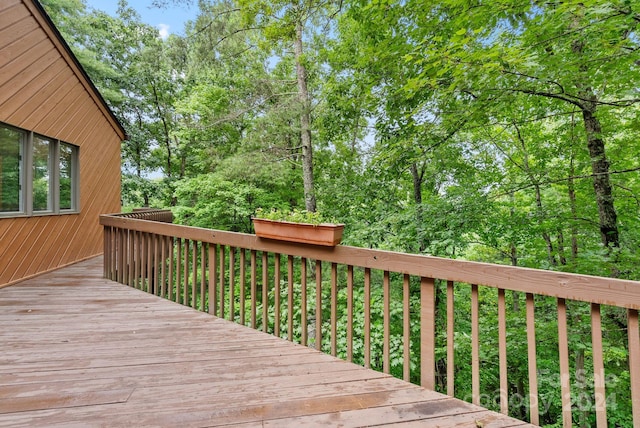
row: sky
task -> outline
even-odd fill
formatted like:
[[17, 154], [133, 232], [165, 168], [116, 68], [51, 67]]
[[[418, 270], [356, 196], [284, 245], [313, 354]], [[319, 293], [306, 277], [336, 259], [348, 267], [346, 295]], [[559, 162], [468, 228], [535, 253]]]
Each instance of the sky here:
[[[142, 21], [157, 28], [162, 38], [166, 38], [170, 34], [184, 34], [184, 25], [186, 21], [195, 19], [198, 10], [196, 1], [191, 6], [183, 5], [171, 5], [163, 9], [151, 7], [152, 0], [128, 0], [128, 5], [140, 14]], [[85, 0], [88, 7], [106, 12], [111, 15], [115, 16], [118, 4], [118, 0]]]

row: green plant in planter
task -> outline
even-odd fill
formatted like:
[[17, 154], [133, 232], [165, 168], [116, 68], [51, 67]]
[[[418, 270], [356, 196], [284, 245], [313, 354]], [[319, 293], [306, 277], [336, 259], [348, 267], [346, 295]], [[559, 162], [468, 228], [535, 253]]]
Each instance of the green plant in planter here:
[[304, 210], [295, 209], [290, 211], [281, 210], [277, 209], [265, 210], [258, 208], [255, 214], [255, 218], [278, 221], [285, 221], [299, 223], [306, 223], [316, 225], [327, 223], [337, 223], [332, 219], [326, 219], [321, 213]]

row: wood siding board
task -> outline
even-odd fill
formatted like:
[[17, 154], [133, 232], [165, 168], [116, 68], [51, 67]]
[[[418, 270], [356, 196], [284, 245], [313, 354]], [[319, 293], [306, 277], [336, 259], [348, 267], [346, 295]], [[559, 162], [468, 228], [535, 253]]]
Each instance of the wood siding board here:
[[22, 20], [25, 30], [14, 33], [9, 33], [7, 38], [3, 40], [4, 44], [0, 52], [2, 61], [0, 69], [0, 81], [4, 82], [10, 78], [16, 76], [15, 70], [22, 71], [38, 61], [39, 55], [49, 50], [54, 50], [50, 43], [46, 40], [46, 35], [34, 28], [35, 21], [29, 17]]
[[2, 219], [0, 222], [12, 225], [0, 242], [0, 260], [2, 263], [0, 271], [0, 284], [4, 284], [10, 282], [12, 276], [12, 271], [7, 268], [7, 265], [20, 255], [14, 248], [20, 245], [21, 240], [26, 239], [29, 232], [28, 223], [26, 218], [17, 218], [15, 219]]
[[65, 72], [64, 64], [56, 63], [56, 65], [50, 68], [47, 72], [40, 75], [39, 78], [48, 78], [48, 81], [43, 85], [32, 90], [33, 94], [17, 109], [9, 119], [25, 129], [27, 124], [40, 122], [40, 119], [50, 113], [51, 105], [55, 103], [55, 100], [60, 99], [71, 87], [68, 76]]
[[[47, 238], [50, 231], [55, 231], [57, 226], [55, 220], [52, 216], [43, 216], [38, 218], [38, 224], [30, 232], [29, 239], [25, 241], [25, 246], [29, 244], [29, 247], [24, 249], [21, 253], [29, 253], [31, 257], [17, 259], [19, 262], [13, 271], [14, 273], [12, 280], [19, 279], [28, 275], [31, 270], [33, 265], [45, 262], [52, 255], [48, 253], [49, 247]], [[43, 248], [47, 251], [42, 252]]]
[[64, 64], [56, 61], [52, 66], [44, 70], [26, 85], [22, 89], [19, 95], [12, 98], [3, 104], [3, 109], [10, 113], [6, 120], [7, 122], [15, 124], [20, 127], [25, 128], [24, 124], [28, 119], [32, 115], [40, 108], [46, 108], [52, 95], [64, 80]]
[[[18, 3], [6, 9], [0, 10], [0, 34], [3, 38], [0, 38], [0, 48], [4, 54], [8, 55], [3, 58], [13, 58], [11, 50], [17, 43], [23, 43], [26, 39], [27, 34], [35, 32], [35, 21], [27, 9]], [[42, 33], [42, 39], [47, 37]]]
[[31, 259], [34, 261], [29, 267], [29, 272], [41, 272], [51, 270], [59, 266], [73, 262], [76, 259], [63, 259], [61, 252], [73, 243], [67, 239], [67, 235], [66, 231], [71, 230], [75, 227], [72, 220], [75, 217], [71, 215], [56, 215], [54, 216], [48, 216], [48, 223], [45, 235], [41, 236], [42, 244], [38, 248], [34, 248]]
[[31, 251], [34, 247], [34, 245], [39, 245], [36, 233], [46, 217], [38, 217], [33, 219], [36, 222], [30, 222], [35, 225], [33, 227], [21, 228], [21, 234], [17, 236], [9, 253], [12, 253], [9, 260], [2, 260], [5, 261], [3, 268], [6, 272], [10, 273], [8, 280], [11, 282], [21, 278], [27, 276], [29, 272], [19, 269], [28, 258], [23, 256], [28, 253], [31, 257]]
[[62, 118], [69, 122], [75, 121], [79, 112], [75, 106], [80, 103], [84, 95], [82, 88], [77, 82], [73, 82], [67, 90], [63, 97], [53, 101], [49, 108], [51, 113], [41, 115], [40, 117], [32, 118], [33, 122], [29, 122], [25, 123], [25, 127], [32, 129], [37, 132], [57, 138], [78, 145], [79, 143], [76, 138], [69, 134], [59, 130], [56, 133], [54, 128], [60, 123]]
[[36, 45], [31, 47], [21, 55], [0, 69], [0, 82], [4, 82], [0, 87], [0, 103], [3, 104], [8, 100], [17, 95], [27, 83], [36, 77], [42, 69], [49, 67], [56, 61], [56, 52], [44, 38]]
[[95, 128], [99, 126], [96, 119], [97, 113], [91, 104], [87, 103], [84, 96], [80, 102], [72, 104], [70, 110], [73, 120], [64, 121], [59, 118], [52, 123], [50, 132], [54, 135], [59, 135], [63, 133], [68, 134], [71, 140], [77, 142], [81, 146], [85, 143], [86, 139], [90, 136], [98, 135], [98, 131]]
[[[59, 217], [57, 228], [57, 234], [49, 237], [49, 244], [52, 248], [48, 251], [54, 255], [49, 259], [48, 264], [39, 266], [39, 270], [43, 271], [47, 271], [59, 266], [67, 260], [71, 261], [76, 259], [65, 257], [68, 249], [74, 241], [68, 238], [68, 230], [79, 230], [81, 226], [78, 214], [68, 214], [70, 215], [56, 216]], [[84, 237], [88, 241], [92, 240], [92, 237]], [[100, 245], [102, 245], [102, 240], [100, 240]]]
[[29, 33], [30, 29], [28, 23], [31, 18], [27, 11], [23, 8], [19, 6], [14, 6], [15, 12], [14, 10], [6, 11], [0, 11], [0, 50], [1, 50], [16, 39], [20, 39]]
[[[47, 134], [52, 134], [51, 125], [60, 122], [60, 118], [65, 118], [65, 120], [70, 122], [75, 120], [75, 116], [69, 113], [80, 101], [84, 94], [77, 82], [72, 79], [65, 72], [65, 81], [51, 97], [49, 108], [45, 105], [34, 111], [34, 116], [28, 118], [29, 123], [33, 123], [33, 127], [36, 128], [43, 125], [48, 118], [48, 123]], [[61, 131], [55, 136], [67, 142], [73, 140], [79, 143], [73, 136], [65, 134]], [[46, 112], [40, 112], [41, 109], [46, 109]]]
[[16, 6], [22, 4], [21, 0], [4, 0], [0, 5], [0, 12], [3, 12]]

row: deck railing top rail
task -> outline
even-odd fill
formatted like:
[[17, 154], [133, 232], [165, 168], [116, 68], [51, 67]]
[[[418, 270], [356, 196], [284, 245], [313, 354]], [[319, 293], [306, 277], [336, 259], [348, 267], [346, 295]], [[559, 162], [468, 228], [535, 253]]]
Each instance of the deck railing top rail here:
[[493, 264], [441, 258], [437, 257], [347, 246], [325, 247], [258, 238], [254, 235], [164, 223], [160, 223], [148, 212], [100, 216], [100, 223], [105, 226], [175, 237], [208, 243], [288, 255], [379, 270], [492, 287], [559, 298], [640, 310], [640, 281], [635, 281]]
[[127, 218], [152, 221], [166, 223], [173, 223], [173, 214], [171, 210], [164, 209], [146, 208], [139, 208], [132, 211], [133, 212], [123, 213], [107, 214], [106, 216], [112, 217]]

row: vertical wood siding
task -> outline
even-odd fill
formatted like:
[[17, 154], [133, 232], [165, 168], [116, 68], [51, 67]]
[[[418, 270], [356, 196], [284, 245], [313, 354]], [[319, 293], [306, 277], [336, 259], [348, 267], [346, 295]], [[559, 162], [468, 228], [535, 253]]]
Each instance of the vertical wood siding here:
[[98, 254], [102, 252], [102, 229], [99, 224], [99, 214], [120, 211], [120, 143], [124, 136], [121, 129], [107, 110], [52, 29], [31, 0], [5, 0], [0, 3], [0, 121], [15, 126], [79, 146], [80, 214], [42, 216], [27, 218], [0, 218], [0, 286]]

